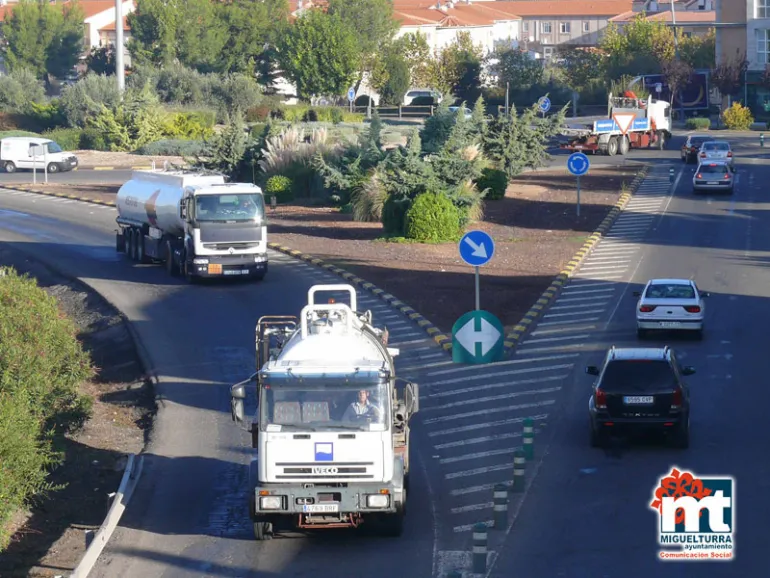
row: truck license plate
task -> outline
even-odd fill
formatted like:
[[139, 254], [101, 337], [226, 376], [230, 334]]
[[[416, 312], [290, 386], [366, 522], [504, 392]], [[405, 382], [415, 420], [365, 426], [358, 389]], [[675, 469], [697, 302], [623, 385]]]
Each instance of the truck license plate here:
[[339, 512], [339, 503], [332, 503], [328, 504], [303, 505], [303, 512], [308, 513], [335, 513]]
[[628, 405], [643, 404], [651, 404], [655, 401], [653, 396], [624, 396], [624, 403]]
[[208, 267], [208, 273], [211, 274], [222, 274], [223, 271], [222, 264], [209, 264]]

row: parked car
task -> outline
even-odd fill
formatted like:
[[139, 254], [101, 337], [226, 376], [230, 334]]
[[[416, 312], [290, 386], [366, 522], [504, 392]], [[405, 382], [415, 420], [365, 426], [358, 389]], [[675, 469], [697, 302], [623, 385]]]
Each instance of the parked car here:
[[693, 134], [688, 136], [681, 149], [681, 160], [686, 163], [695, 162], [698, 158], [699, 150], [703, 143], [713, 140], [713, 137], [704, 135], [697, 135]]
[[[464, 118], [468, 120], [471, 119], [472, 115], [472, 111], [467, 107], [463, 107], [464, 114]], [[451, 106], [450, 108], [449, 106], [449, 111], [453, 113], [457, 113], [459, 111], [461, 107], [457, 106]]]
[[724, 161], [728, 163], [732, 169], [734, 166], [734, 157], [729, 142], [721, 140], [710, 140], [710, 141], [703, 143], [700, 149], [699, 159], [702, 164], [705, 160], [712, 161]]
[[427, 99], [432, 98], [435, 104], [439, 104], [443, 99], [442, 95], [437, 91], [432, 89], [418, 88], [409, 90], [405, 95], [403, 101], [403, 106], [407, 106], [412, 105], [413, 101], [418, 98]]
[[693, 176], [693, 192], [710, 191], [725, 192], [731, 194], [734, 192], [734, 172], [728, 163], [724, 161], [718, 161], [714, 162], [704, 161], [697, 168]]
[[63, 151], [60, 145], [49, 139], [38, 137], [5, 137], [0, 142], [0, 165], [7, 173], [12, 173], [19, 169], [36, 169], [42, 171], [46, 166], [49, 173], [74, 170], [78, 165], [78, 158], [71, 153]]
[[694, 332], [697, 337], [702, 336], [706, 308], [704, 298], [708, 297], [710, 293], [700, 291], [694, 281], [687, 279], [651, 279], [643, 291], [634, 292], [634, 296], [638, 297], [636, 317], [638, 336], [643, 339], [650, 330], [688, 331]]

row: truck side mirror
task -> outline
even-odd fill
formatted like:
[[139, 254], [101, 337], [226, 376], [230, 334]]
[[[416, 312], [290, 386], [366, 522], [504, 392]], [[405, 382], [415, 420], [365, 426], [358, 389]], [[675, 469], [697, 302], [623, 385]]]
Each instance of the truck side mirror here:
[[410, 382], [406, 384], [405, 393], [405, 403], [407, 410], [410, 415], [417, 413], [419, 410], [419, 384]]
[[233, 421], [239, 424], [243, 422], [244, 416], [244, 412], [245, 386], [244, 382], [231, 386], [231, 414]]

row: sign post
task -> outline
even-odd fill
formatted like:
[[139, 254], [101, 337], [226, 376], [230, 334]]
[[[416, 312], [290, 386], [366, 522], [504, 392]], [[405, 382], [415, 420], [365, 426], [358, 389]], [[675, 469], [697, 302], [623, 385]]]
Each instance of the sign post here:
[[567, 167], [571, 174], [576, 175], [577, 200], [576, 211], [576, 215], [580, 217], [580, 204], [581, 190], [580, 177], [588, 172], [590, 166], [590, 162], [588, 158], [585, 154], [578, 152], [569, 155], [567, 162]]
[[467, 232], [461, 239], [459, 245], [459, 250], [461, 258], [468, 264], [474, 267], [475, 273], [475, 307], [477, 311], [480, 310], [480, 282], [479, 267], [484, 265], [492, 259], [495, 249], [494, 242], [490, 235], [483, 231], [476, 230]]
[[353, 103], [355, 99], [355, 90], [352, 86], [347, 92], [347, 96], [349, 101], [349, 106], [351, 114], [353, 111]]
[[538, 107], [544, 118], [546, 113], [550, 110], [551, 106], [551, 101], [547, 96], [543, 96], [537, 101]]

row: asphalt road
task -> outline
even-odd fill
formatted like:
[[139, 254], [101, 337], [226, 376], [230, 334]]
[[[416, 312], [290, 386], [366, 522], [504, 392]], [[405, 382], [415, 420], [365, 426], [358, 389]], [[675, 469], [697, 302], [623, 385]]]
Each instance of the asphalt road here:
[[[263, 283], [190, 286], [166, 276], [159, 266], [142, 266], [125, 261], [114, 251], [114, 209], [0, 189], [0, 242], [21, 249], [91, 284], [129, 317], [146, 345], [159, 380], [160, 409], [146, 454], [144, 471], [137, 492], [93, 573], [93, 577], [138, 576], [190, 577], [213, 576], [263, 577], [279, 575], [289, 577], [357, 575], [392, 577], [409, 569], [411, 576], [430, 576], [435, 546], [434, 501], [424, 474], [419, 422], [412, 435], [414, 467], [407, 525], [403, 537], [395, 539], [349, 535], [345, 530], [308, 536], [294, 535], [262, 543], [254, 542], [247, 510], [246, 464], [251, 453], [249, 435], [235, 427], [229, 416], [229, 386], [253, 373], [255, 321], [264, 314], [297, 314], [306, 301], [307, 290], [313, 283], [340, 283], [339, 278], [278, 254], [271, 254], [270, 270]], [[423, 330], [370, 297], [359, 294], [359, 302], [390, 328], [392, 343], [404, 352], [398, 366], [403, 377], [425, 364], [448, 356], [429, 341]]]
[[[124, 169], [106, 171], [102, 170], [82, 169], [73, 171], [57, 173], [48, 175], [48, 183], [76, 184], [90, 184], [123, 183], [131, 178], [131, 169]], [[44, 183], [44, 175], [39, 170], [35, 176], [32, 171], [20, 170], [14, 173], [0, 172], [0, 188], [4, 185], [33, 184], [33, 178], [36, 178], [37, 184]]]
[[[575, 355], [573, 368], [565, 377], [552, 412], [538, 436], [538, 472], [491, 576], [539, 578], [638, 578], [695, 575], [706, 578], [756, 575], [765, 562], [765, 531], [770, 505], [766, 497], [770, 470], [764, 453], [770, 430], [766, 414], [770, 401], [767, 385], [766, 320], [770, 318], [770, 219], [767, 209], [767, 183], [770, 178], [770, 166], [745, 162], [740, 165], [738, 186], [733, 197], [714, 195], [694, 196], [691, 191], [692, 166], [676, 165], [684, 172], [673, 194], [669, 196], [665, 166], [653, 173], [652, 180], [549, 311], [520, 354]], [[654, 444], [621, 442], [605, 450], [590, 448], [587, 409], [592, 378], [583, 373], [584, 365], [600, 363], [608, 345], [638, 346], [634, 318], [635, 302], [632, 292], [654, 277], [690, 277], [712, 295], [707, 305], [706, 333], [702, 343], [664, 335], [640, 344], [674, 346], [684, 364], [695, 366], [698, 374], [688, 378], [692, 388], [691, 447], [685, 451]], [[649, 506], [657, 481], [674, 466], [703, 476], [732, 476], [736, 477], [735, 560], [731, 562], [662, 562], [657, 559], [658, 516]]]

